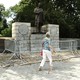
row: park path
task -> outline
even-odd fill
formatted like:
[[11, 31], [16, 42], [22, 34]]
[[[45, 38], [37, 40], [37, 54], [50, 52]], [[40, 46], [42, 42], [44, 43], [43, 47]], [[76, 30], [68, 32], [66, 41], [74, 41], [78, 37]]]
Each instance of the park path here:
[[28, 65], [22, 65], [24, 66], [17, 65], [6, 68], [0, 68], [0, 80], [80, 80], [80, 58], [73, 58], [67, 61], [59, 61], [61, 62], [57, 61], [53, 62], [53, 68], [52, 73], [51, 71], [48, 75], [48, 63], [46, 63], [43, 69], [43, 71], [38, 71], [38, 68], [40, 63]]

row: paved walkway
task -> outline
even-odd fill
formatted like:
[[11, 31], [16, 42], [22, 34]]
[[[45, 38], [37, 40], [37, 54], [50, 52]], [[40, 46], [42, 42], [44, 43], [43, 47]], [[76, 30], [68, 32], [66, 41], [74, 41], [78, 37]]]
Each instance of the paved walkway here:
[[39, 63], [30, 65], [24, 65], [22, 66], [16, 65], [6, 68], [0, 68], [0, 80], [80, 80], [80, 58], [74, 58], [68, 61], [62, 61], [58, 62], [60, 61], [56, 62], [58, 61], [53, 62], [53, 68], [52, 72], [48, 74], [48, 63], [46, 63], [43, 69], [43, 71], [39, 71], [37, 70], [39, 65]]

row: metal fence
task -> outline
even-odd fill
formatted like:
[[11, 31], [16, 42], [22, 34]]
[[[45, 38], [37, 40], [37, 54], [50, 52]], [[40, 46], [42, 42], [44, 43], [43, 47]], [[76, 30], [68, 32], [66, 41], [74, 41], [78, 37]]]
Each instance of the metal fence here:
[[60, 50], [64, 50], [67, 51], [65, 50], [72, 51], [77, 49], [77, 41], [75, 40], [60, 40], [59, 42], [59, 46]]
[[10, 52], [15, 53], [15, 40], [11, 38], [12, 39], [5, 39], [5, 46], [4, 44], [5, 48], [3, 52], [4, 54], [5, 51], [9, 51]]
[[[70, 51], [71, 52], [77, 51], [80, 50], [80, 39], [62, 39], [62, 40], [58, 40], [58, 46], [56, 48], [54, 44], [55, 44], [55, 41], [52, 42], [53, 46], [56, 49], [56, 51]], [[6, 50], [13, 52], [13, 53], [16, 53], [15, 50], [18, 41], [11, 39], [11, 40], [5, 40], [5, 50], [4, 51]], [[40, 48], [40, 46], [38, 47], [38, 46], [34, 48]], [[33, 52], [33, 51], [30, 51]], [[40, 43], [40, 44], [42, 44]], [[35, 50], [37, 50], [35, 49]], [[35, 51], [36, 52], [36, 51]]]
[[74, 53], [79, 53], [78, 50], [80, 50], [80, 39], [63, 39], [59, 40], [59, 49], [56, 51], [68, 51]]

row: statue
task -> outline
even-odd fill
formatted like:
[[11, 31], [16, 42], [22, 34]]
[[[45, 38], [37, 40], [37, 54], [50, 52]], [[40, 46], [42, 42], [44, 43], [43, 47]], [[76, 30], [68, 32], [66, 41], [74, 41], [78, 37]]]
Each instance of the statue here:
[[38, 6], [34, 9], [35, 17], [35, 25], [37, 29], [36, 31], [39, 33], [41, 33], [41, 27], [43, 24], [43, 9], [41, 7], [41, 3], [38, 3]]

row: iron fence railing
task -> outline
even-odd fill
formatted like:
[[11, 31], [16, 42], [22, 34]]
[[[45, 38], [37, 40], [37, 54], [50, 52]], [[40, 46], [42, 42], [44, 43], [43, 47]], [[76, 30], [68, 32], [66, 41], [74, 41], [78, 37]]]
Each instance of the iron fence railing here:
[[[73, 52], [74, 51], [80, 50], [80, 39], [62, 39], [62, 40], [57, 40], [57, 42], [55, 43], [55, 41], [52, 40], [52, 45], [56, 49], [56, 51], [70, 51]], [[18, 41], [19, 42], [19, 41], [13, 40], [12, 38], [11, 40], [5, 40], [5, 50], [4, 51], [6, 50], [13, 52], [13, 53], [17, 53], [15, 52], [16, 46]], [[35, 44], [34, 43], [35, 47], [34, 48], [37, 48], [37, 49], [34, 50], [38, 50], [41, 49], [41, 41], [37, 41], [40, 42], [40, 43], [37, 44], [40, 44], [40, 45], [37, 45], [36, 40], [35, 40]], [[31, 45], [34, 45], [32, 43], [30, 44], [30, 48], [31, 48]], [[56, 44], [57, 43], [57, 46], [55, 46]], [[36, 47], [36, 45], [38, 46]], [[29, 49], [32, 50], [32, 49]], [[30, 51], [33, 52], [33, 51]], [[37, 52], [37, 51], [34, 51]], [[38, 48], [40, 48], [38, 49]], [[20, 44], [20, 43], [19, 43]]]

